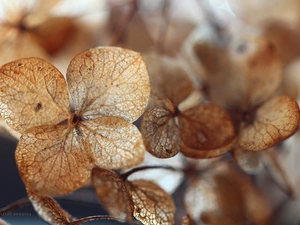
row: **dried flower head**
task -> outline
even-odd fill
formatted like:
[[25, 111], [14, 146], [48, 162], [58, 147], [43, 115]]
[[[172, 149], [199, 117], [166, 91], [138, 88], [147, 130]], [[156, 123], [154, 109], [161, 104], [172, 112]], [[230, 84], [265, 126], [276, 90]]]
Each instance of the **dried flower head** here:
[[[1, 114], [5, 121], [13, 128], [22, 133], [16, 152], [16, 161], [22, 178], [28, 189], [33, 192], [46, 195], [59, 195], [71, 192], [81, 187], [87, 183], [90, 177], [90, 171], [96, 165], [103, 168], [112, 169], [117, 169], [130, 167], [139, 163], [143, 160], [144, 152], [144, 145], [139, 131], [132, 123], [141, 115], [147, 106], [150, 93], [150, 86], [147, 71], [140, 54], [125, 49], [110, 47], [98, 47], [81, 53], [72, 60], [67, 71], [67, 84], [61, 73], [53, 66], [44, 60], [36, 58], [21, 59], [3, 65], [0, 70], [0, 88]], [[69, 92], [74, 109], [70, 109]]]
[[61, 47], [65, 45], [72, 36], [76, 28], [74, 23], [70, 17], [54, 16], [51, 14], [51, 10], [57, 5], [58, 1], [56, 0], [50, 1], [41, 0], [23, 3], [19, 1], [6, 2], [6, 1], [1, 2], [2, 7], [5, 9], [4, 14], [5, 18], [1, 18], [0, 25], [0, 34], [1, 32], [0, 47], [1, 52], [0, 59], [1, 63], [5, 63], [19, 58], [32, 57], [40, 57], [46, 59], [52, 54], [56, 53]]
[[[221, 32], [218, 37], [223, 40], [221, 46], [207, 38], [193, 39], [194, 43], [194, 54], [198, 60], [202, 65], [205, 79], [203, 81], [207, 87], [207, 94], [210, 99], [217, 104], [227, 108], [233, 119], [237, 132], [236, 144], [232, 147], [234, 151], [255, 151], [264, 150], [284, 140], [293, 134], [297, 130], [299, 121], [299, 107], [296, 101], [286, 96], [274, 96], [282, 82], [282, 65], [276, 47], [266, 38], [262, 36], [250, 34], [247, 36], [244, 34], [234, 35], [229, 40]], [[212, 63], [211, 58], [217, 63], [217, 67], [212, 67]], [[205, 57], [209, 54], [209, 60]]]
[[175, 59], [164, 57], [157, 55], [150, 55], [145, 58], [149, 71], [150, 77], [152, 84], [152, 94], [154, 98], [154, 107], [147, 110], [144, 115], [141, 129], [146, 147], [148, 151], [157, 157], [164, 158], [172, 157], [180, 151], [187, 156], [197, 158], [204, 158], [218, 156], [228, 151], [235, 134], [232, 122], [225, 110], [214, 104], [206, 103], [200, 104], [200, 98], [193, 98], [194, 94], [198, 93], [191, 80]]

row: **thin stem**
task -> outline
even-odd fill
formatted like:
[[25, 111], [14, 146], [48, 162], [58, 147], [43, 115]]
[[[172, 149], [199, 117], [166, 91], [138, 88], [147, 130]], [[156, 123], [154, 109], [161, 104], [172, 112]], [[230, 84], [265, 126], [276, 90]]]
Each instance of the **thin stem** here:
[[121, 177], [125, 180], [132, 174], [139, 171], [150, 169], [166, 169], [174, 171], [182, 171], [181, 169], [177, 169], [173, 167], [167, 166], [141, 166], [143, 167], [139, 167], [132, 169], [129, 171], [125, 173], [121, 174]]
[[[264, 158], [264, 159], [267, 164], [266, 166], [265, 166], [270, 175], [273, 180], [277, 185], [290, 199], [294, 199], [295, 197], [295, 192], [292, 185], [286, 172], [282, 167], [278, 159], [273, 152], [274, 151], [265, 151]], [[271, 149], [274, 150], [276, 149]]]
[[108, 45], [113, 46], [117, 44], [123, 35], [128, 25], [133, 18], [136, 13], [137, 9], [138, 9], [137, 0], [132, 0], [130, 3], [130, 7], [123, 17], [122, 16], [113, 33], [109, 41]]
[[[112, 220], [119, 221], [118, 219], [109, 215], [93, 215], [95, 216], [90, 216], [79, 219], [71, 222], [70, 225], [78, 225], [82, 223], [91, 221], [96, 220]], [[129, 223], [132, 223], [130, 224], [140, 225], [140, 223], [137, 223], [133, 221]]]
[[2, 216], [9, 212], [16, 210], [30, 204], [30, 202], [28, 198], [26, 197], [23, 198], [18, 200], [12, 203], [7, 206], [6, 206], [1, 209], [0, 210], [0, 216]]
[[83, 200], [79, 199], [81, 200], [71, 199], [75, 197], [66, 198], [68, 197], [65, 196], [63, 197], [56, 197], [55, 200], [56, 200], [63, 203], [70, 203], [83, 205], [90, 206], [99, 206], [99, 203], [88, 201]]
[[117, 219], [109, 215], [93, 215], [95, 216], [90, 216], [79, 219], [71, 222], [70, 225], [79, 225], [80, 223], [96, 220], [117, 220]]
[[163, 20], [161, 22], [160, 27], [159, 36], [157, 44], [157, 48], [159, 53], [164, 53], [165, 49], [164, 50], [164, 45], [167, 34], [167, 31], [169, 23], [168, 9], [170, 2], [169, 0], [164, 0], [162, 10], [162, 14]]
[[285, 207], [290, 203], [290, 199], [289, 198], [285, 198], [272, 212], [269, 217], [267, 225], [268, 224], [276, 224], [276, 222], [280, 216], [280, 214]]
[[223, 30], [222, 32], [223, 27], [220, 23], [218, 19], [217, 19], [212, 11], [210, 6], [208, 2], [209, 1], [200, 0], [196, 0], [200, 8], [201, 12], [202, 14], [203, 12], [204, 17], [206, 20], [211, 26], [213, 28], [218, 39], [223, 41], [224, 37]]

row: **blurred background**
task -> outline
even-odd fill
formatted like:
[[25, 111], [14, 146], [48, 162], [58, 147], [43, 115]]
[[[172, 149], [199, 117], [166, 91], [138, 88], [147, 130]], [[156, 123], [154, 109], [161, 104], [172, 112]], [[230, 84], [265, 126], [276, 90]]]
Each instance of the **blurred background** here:
[[[280, 92], [298, 100], [300, 87], [300, 0], [294, 0], [178, 0], [39, 0], [0, 0], [0, 66], [13, 60], [26, 57], [38, 57], [46, 59], [59, 69], [64, 75], [70, 61], [77, 54], [89, 48], [100, 46], [121, 46], [144, 54], [153, 51], [172, 57], [183, 60], [192, 78], [203, 72], [200, 62], [191, 59], [188, 53], [192, 46], [198, 41], [218, 39], [212, 32], [207, 32], [207, 24], [219, 31], [226, 30], [230, 38], [241, 33], [262, 35], [275, 44], [278, 50], [282, 61], [284, 77], [280, 88]], [[297, 133], [276, 147], [276, 156], [286, 178], [292, 190], [292, 194], [282, 187], [287, 184], [280, 185], [282, 178], [272, 179], [272, 169], [263, 169], [258, 173], [248, 175], [257, 187], [267, 198], [276, 224], [283, 225], [300, 225], [300, 201], [299, 197], [300, 179], [300, 169], [298, 163], [300, 159], [300, 135], [297, 130]], [[1, 182], [0, 195], [0, 208], [26, 196], [25, 188], [19, 176], [14, 157], [14, 153], [19, 135], [8, 129], [2, 121], [0, 144], [0, 178]], [[96, 197], [92, 188], [86, 187], [69, 195], [58, 198], [58, 202], [72, 215], [77, 218], [93, 215], [102, 215], [106, 214]], [[30, 205], [2, 217], [10, 224], [47, 224], [37, 217]], [[175, 186], [179, 186], [179, 191], [169, 190], [175, 198], [181, 195], [180, 189], [185, 183], [180, 184], [184, 178], [180, 178]], [[113, 221], [94, 221], [87, 224], [121, 224]], [[170, 185], [166, 180], [162, 187]]]

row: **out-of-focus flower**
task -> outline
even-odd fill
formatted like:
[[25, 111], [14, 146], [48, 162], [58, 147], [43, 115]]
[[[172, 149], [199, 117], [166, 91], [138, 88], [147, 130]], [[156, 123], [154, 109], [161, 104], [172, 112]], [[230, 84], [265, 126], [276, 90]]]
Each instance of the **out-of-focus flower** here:
[[[290, 136], [297, 130], [299, 121], [299, 106], [295, 100], [286, 96], [275, 96], [276, 92], [279, 88], [282, 82], [282, 65], [275, 46], [263, 36], [251, 33], [246, 36], [246, 34], [230, 34], [218, 31], [211, 26], [202, 28], [207, 29], [206, 33], [201, 32], [202, 26], [187, 40], [185, 52], [189, 58], [194, 58], [192, 66], [197, 62], [201, 65], [200, 70], [195, 71], [200, 74], [201, 81], [207, 92], [208, 99], [226, 108], [231, 115], [237, 131], [237, 136], [236, 141], [232, 149], [238, 161], [245, 162], [245, 158], [251, 157], [251, 153], [242, 153], [245, 151], [259, 151], [264, 150], [284, 140]], [[215, 39], [212, 34], [217, 34]]]

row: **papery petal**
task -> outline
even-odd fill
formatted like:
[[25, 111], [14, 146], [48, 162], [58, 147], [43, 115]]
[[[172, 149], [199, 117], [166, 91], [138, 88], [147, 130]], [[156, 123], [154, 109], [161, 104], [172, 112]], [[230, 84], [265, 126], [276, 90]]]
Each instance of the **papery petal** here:
[[282, 66], [278, 52], [275, 45], [262, 36], [257, 37], [253, 36], [246, 37], [246, 35], [242, 35], [234, 39], [231, 44], [231, 52], [230, 58], [231, 56], [230, 76], [226, 78], [229, 80], [225, 84], [220, 83], [220, 85], [224, 85], [226, 90], [219, 96], [223, 98], [222, 94], [224, 95], [227, 105], [243, 110], [247, 110], [257, 106], [264, 102], [272, 96], [279, 87], [283, 78]]
[[85, 149], [89, 149], [92, 154], [93, 161], [98, 167], [106, 169], [123, 169], [131, 167], [138, 164], [143, 161], [145, 149], [141, 135], [136, 126], [125, 120], [117, 117], [102, 117], [89, 121], [82, 121], [79, 127]]
[[133, 202], [124, 182], [119, 175], [111, 171], [99, 168], [94, 168], [92, 171], [92, 180], [93, 186], [97, 195], [105, 209], [109, 212], [110, 215], [124, 222], [126, 221], [130, 222], [133, 218]]
[[81, 137], [76, 130], [65, 126], [61, 126], [45, 126], [35, 127], [28, 130], [22, 135], [19, 141], [15, 155], [20, 174], [27, 188], [33, 192], [43, 195], [50, 195], [52, 196], [66, 194], [76, 190], [85, 185], [89, 180], [90, 176], [90, 172], [93, 166], [91, 159], [90, 153], [83, 148]]
[[214, 104], [201, 104], [179, 114], [178, 118], [179, 120], [179, 128], [181, 132], [181, 138], [183, 142], [187, 147], [196, 149], [201, 150], [207, 150], [220, 148], [224, 146], [228, 146], [233, 140], [235, 135], [235, 132], [232, 121], [226, 111], [220, 107]]
[[180, 61], [175, 58], [172, 58], [152, 53], [144, 56], [145, 61], [147, 65], [148, 70], [151, 82], [152, 94], [153, 98], [160, 100], [165, 100], [169, 99], [172, 104], [176, 106], [188, 96], [194, 89], [193, 84], [186, 71], [180, 66]]
[[175, 155], [179, 152], [182, 145], [182, 142], [180, 138], [180, 132], [176, 123], [174, 116], [167, 110], [160, 108], [153, 108], [147, 110], [143, 116], [141, 128], [146, 149], [149, 152], [155, 156], [161, 158], [169, 158]]
[[134, 206], [134, 217], [145, 225], [150, 224], [174, 225], [175, 210], [175, 206], [171, 196], [154, 183], [149, 181], [141, 180], [137, 180], [130, 183], [130, 182], [127, 183], [127, 187], [132, 197], [133, 202]]
[[238, 143], [242, 149], [247, 150], [254, 151], [263, 150], [268, 148], [284, 140], [293, 134], [297, 130], [299, 123], [299, 107], [296, 101], [288, 97], [284, 96], [279, 96], [270, 100], [257, 109], [253, 122], [245, 126], [241, 131], [238, 138]]
[[53, 66], [49, 63], [41, 59], [35, 58], [28, 58], [14, 61], [2, 66], [0, 70], [0, 99], [1, 103], [0, 107], [2, 116], [8, 125], [17, 131], [22, 132], [31, 127], [42, 125], [58, 124], [60, 122], [68, 118], [69, 114], [69, 99], [65, 81], [63, 75]]
[[88, 119], [94, 119], [103, 116], [116, 116], [127, 120], [131, 122], [135, 121], [143, 112], [147, 106], [150, 94], [150, 83], [146, 67], [140, 54], [129, 50], [113, 47], [98, 47], [81, 53], [72, 60], [67, 71], [67, 80], [71, 96], [75, 106], [75, 110], [77, 114], [82, 114], [83, 118]]

